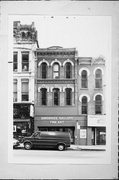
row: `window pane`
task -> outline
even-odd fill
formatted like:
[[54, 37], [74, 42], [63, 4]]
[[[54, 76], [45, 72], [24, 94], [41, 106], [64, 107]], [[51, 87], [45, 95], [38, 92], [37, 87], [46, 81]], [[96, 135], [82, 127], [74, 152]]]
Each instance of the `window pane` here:
[[88, 84], [87, 79], [87, 71], [85, 70], [83, 70], [81, 76], [81, 87], [83, 88], [87, 88], [88, 85], [86, 84]]
[[29, 69], [29, 53], [22, 53], [22, 70], [24, 71], [28, 71]]
[[82, 99], [82, 114], [87, 114], [87, 97], [85, 95]]
[[97, 95], [95, 99], [95, 113], [98, 114], [102, 114], [102, 99], [101, 95]]
[[46, 63], [42, 63], [42, 78], [46, 78], [47, 74], [47, 64]]
[[71, 69], [71, 64], [70, 63], [66, 63], [66, 78], [71, 78], [71, 72], [72, 74]]
[[41, 90], [41, 104], [43, 105], [47, 105], [47, 89], [43, 88]]
[[22, 92], [28, 92], [28, 82], [22, 82]]
[[53, 90], [54, 94], [54, 105], [59, 105], [59, 89], [55, 89]]
[[17, 71], [18, 65], [18, 56], [17, 52], [14, 52], [13, 57], [13, 71]]
[[66, 105], [71, 105], [72, 93], [71, 94], [72, 90], [69, 88], [67, 88], [66, 91]]
[[98, 88], [102, 88], [102, 73], [100, 69], [98, 69], [96, 70], [95, 81], [95, 87]]
[[54, 66], [54, 71], [59, 71], [59, 66], [60, 65], [56, 64]]

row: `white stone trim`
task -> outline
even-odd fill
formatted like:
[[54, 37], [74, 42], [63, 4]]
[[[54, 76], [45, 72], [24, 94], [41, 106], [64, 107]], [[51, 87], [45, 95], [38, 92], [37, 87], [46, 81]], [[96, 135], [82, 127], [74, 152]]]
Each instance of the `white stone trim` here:
[[79, 72], [80, 77], [81, 75], [83, 70], [86, 70], [87, 72], [88, 77], [90, 74], [90, 70], [86, 67], [84, 67], [80, 69]]
[[47, 65], [48, 67], [49, 65], [48, 61], [47, 61], [44, 59], [38, 63], [38, 67], [39, 66], [43, 63], [45, 62]]
[[82, 102], [82, 98], [85, 96], [86, 96], [89, 103], [90, 99], [90, 96], [87, 94], [81, 94], [79, 97], [79, 101]]
[[66, 85], [68, 86], [63, 87], [63, 91], [64, 93], [66, 88], [71, 88], [73, 93], [74, 91], [74, 87], [71, 87], [70, 85]]
[[48, 87], [44, 85], [40, 86], [42, 87], [38, 87], [38, 92], [40, 92], [42, 88], [46, 88], [48, 93], [49, 91], [49, 87]]
[[95, 73], [97, 69], [100, 69], [102, 71], [102, 75], [104, 75], [104, 71], [101, 67], [97, 67], [93, 70], [93, 74], [95, 77]]
[[52, 93], [54, 88], [58, 88], [60, 91], [61, 93], [62, 91], [62, 87], [56, 86], [55, 87], [51, 87], [50, 90]]
[[58, 63], [61, 67], [61, 62], [56, 59], [55, 60], [51, 62], [51, 65], [52, 67], [54, 63]]
[[63, 63], [63, 68], [67, 62], [71, 63], [72, 66], [74, 66], [74, 63], [69, 59], [65, 60]]
[[96, 93], [93, 98], [93, 100], [94, 102], [97, 95], [101, 95], [102, 97], [102, 101], [104, 101], [104, 95], [101, 93]]

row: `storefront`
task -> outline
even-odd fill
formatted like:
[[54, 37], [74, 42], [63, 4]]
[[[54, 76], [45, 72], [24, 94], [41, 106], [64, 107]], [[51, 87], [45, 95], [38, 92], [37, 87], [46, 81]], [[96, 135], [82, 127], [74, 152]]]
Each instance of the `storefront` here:
[[89, 115], [88, 118], [88, 128], [92, 129], [91, 130], [91, 144], [94, 145], [106, 145], [106, 116], [104, 115]]
[[[41, 117], [35, 117], [34, 125], [35, 127], [35, 131], [39, 130], [40, 131], [56, 131], [69, 132], [71, 135], [72, 144], [80, 144], [81, 142], [81, 140], [82, 136], [80, 139], [80, 135], [83, 136], [84, 132], [82, 131], [81, 130], [82, 134], [80, 132], [81, 128], [79, 127], [81, 127], [81, 123], [84, 122], [86, 123], [85, 119], [83, 120], [82, 121], [82, 117], [76, 116], [72, 117], [74, 116], [67, 117], [69, 116], [61, 116], [55, 117], [53, 116], [49, 117], [43, 116]], [[86, 137], [83, 137], [85, 140], [86, 142]]]

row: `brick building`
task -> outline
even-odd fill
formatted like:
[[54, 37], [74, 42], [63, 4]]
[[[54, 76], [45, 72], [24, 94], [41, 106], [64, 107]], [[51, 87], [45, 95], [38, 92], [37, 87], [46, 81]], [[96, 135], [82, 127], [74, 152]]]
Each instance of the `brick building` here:
[[85, 57], [79, 58], [77, 52], [75, 48], [64, 48], [55, 46], [49, 48], [39, 49], [38, 48], [36, 52], [37, 56], [36, 68], [35, 83], [35, 119], [34, 123], [35, 127], [35, 130], [56, 131], [66, 131], [70, 132], [72, 139], [72, 143], [77, 144], [85, 145], [98, 144], [105, 144], [106, 142], [105, 138], [106, 136], [105, 120], [104, 89], [104, 85], [105, 81], [104, 78], [105, 66], [105, 62], [103, 58], [94, 59]]
[[37, 37], [37, 32], [35, 28], [33, 23], [29, 25], [24, 25], [19, 22], [21, 21], [16, 21], [14, 22], [13, 31], [14, 40], [13, 49], [13, 119], [14, 135], [20, 135], [30, 133], [34, 130], [33, 129], [34, 124], [33, 120], [34, 114], [33, 116], [34, 102], [34, 69], [35, 57], [34, 52], [38, 46]]

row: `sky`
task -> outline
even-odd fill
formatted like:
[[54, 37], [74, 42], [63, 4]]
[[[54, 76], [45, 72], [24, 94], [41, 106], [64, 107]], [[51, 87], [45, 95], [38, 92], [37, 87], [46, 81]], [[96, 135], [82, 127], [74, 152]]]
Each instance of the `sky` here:
[[41, 48], [46, 48], [52, 46], [61, 46], [65, 48], [75, 48], [78, 50], [78, 54], [79, 56], [96, 57], [103, 56], [105, 59], [108, 58], [111, 47], [111, 20], [109, 16], [40, 16], [28, 15], [26, 16], [19, 16], [15, 17], [15, 20], [20, 20], [22, 25], [23, 24], [31, 24], [33, 21], [35, 24], [35, 26], [38, 32], [38, 36], [39, 46]]

